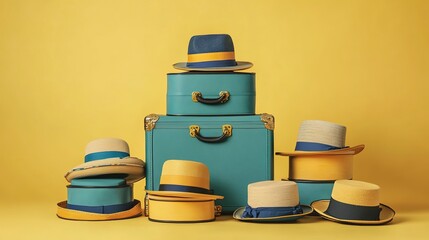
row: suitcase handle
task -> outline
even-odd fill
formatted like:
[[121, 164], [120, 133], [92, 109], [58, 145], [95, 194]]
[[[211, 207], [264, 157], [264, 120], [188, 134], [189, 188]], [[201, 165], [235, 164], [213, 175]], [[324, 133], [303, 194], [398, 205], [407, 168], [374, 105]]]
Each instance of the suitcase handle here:
[[204, 104], [213, 105], [221, 104], [225, 103], [229, 100], [230, 94], [228, 91], [221, 91], [218, 98], [203, 98], [202, 94], [200, 92], [196, 91], [195, 91], [193, 92], [192, 93], [192, 101], [197, 102]]
[[205, 137], [201, 135], [200, 134], [200, 127], [197, 125], [191, 125], [189, 128], [190, 133], [189, 131], [191, 137], [196, 138], [200, 141], [207, 143], [219, 143], [224, 141], [229, 137], [232, 135], [232, 126], [230, 125], [223, 125], [222, 128], [222, 135], [218, 137]]

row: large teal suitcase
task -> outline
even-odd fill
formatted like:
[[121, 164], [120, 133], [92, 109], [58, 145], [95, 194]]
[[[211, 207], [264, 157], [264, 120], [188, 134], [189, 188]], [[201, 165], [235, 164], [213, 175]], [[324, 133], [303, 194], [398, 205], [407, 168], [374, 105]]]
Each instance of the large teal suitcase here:
[[251, 115], [255, 114], [255, 73], [229, 72], [187, 72], [185, 73], [173, 73], [167, 74], [167, 115]]
[[[249, 183], [273, 179], [273, 142], [274, 116], [267, 114], [244, 116], [212, 116], [208, 117], [202, 116], [161, 116], [152, 114], [145, 118], [146, 141], [146, 190], [158, 190], [163, 162], [169, 159], [175, 159], [199, 161], [207, 165], [211, 174], [210, 185], [215, 194], [226, 197], [216, 203], [223, 207], [223, 213], [232, 213], [235, 209], [247, 205], [247, 187]], [[222, 126], [233, 133], [229, 136], [223, 133]], [[199, 126], [199, 132], [193, 131]]]

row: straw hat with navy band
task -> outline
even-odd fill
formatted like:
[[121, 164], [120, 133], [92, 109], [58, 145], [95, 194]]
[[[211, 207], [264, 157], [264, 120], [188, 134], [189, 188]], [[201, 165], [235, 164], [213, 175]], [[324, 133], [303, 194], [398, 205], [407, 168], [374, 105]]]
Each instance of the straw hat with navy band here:
[[289, 180], [301, 180], [324, 181], [328, 181], [340, 179], [352, 179], [353, 175], [353, 157], [364, 149], [365, 145], [359, 145], [352, 147], [345, 146], [346, 131], [346, 127], [338, 124], [319, 120], [307, 120], [302, 122], [298, 134], [298, 138], [294, 152], [276, 152], [276, 155], [285, 156], [289, 156]]
[[297, 184], [291, 181], [263, 181], [259, 182], [248, 184], [248, 204], [246, 207], [242, 207], [236, 210], [233, 214], [234, 218], [241, 221], [258, 222], [285, 222], [294, 221], [313, 212], [313, 210], [310, 206], [302, 205], [300, 203]]
[[223, 199], [223, 196], [214, 195], [212, 190], [210, 190], [210, 175], [208, 167], [204, 164], [199, 162], [184, 160], [167, 160], [163, 165], [160, 181], [159, 191], [146, 191], [148, 194], [157, 196], [191, 198], [204, 199], [210, 200]]
[[189, 71], [228, 71], [243, 70], [253, 66], [251, 62], [236, 61], [235, 56], [234, 45], [231, 37], [227, 34], [210, 34], [208, 35], [201, 35], [193, 36], [190, 40], [188, 48], [188, 61], [174, 64], [173, 67], [177, 69]]
[[341, 125], [325, 121], [317, 120], [307, 120], [302, 122], [298, 134], [297, 141], [294, 152], [277, 152], [276, 155], [288, 156], [311, 155], [353, 155], [357, 154], [363, 150], [365, 146], [363, 145], [359, 145], [352, 147], [345, 146], [346, 131], [346, 127]]
[[120, 177], [125, 179], [128, 184], [133, 183], [142, 179], [145, 177], [144, 170], [145, 163], [141, 160], [134, 157], [130, 157], [129, 148], [128, 144], [123, 139], [109, 138], [103, 138], [94, 140], [87, 144], [85, 152], [85, 157], [84, 159], [85, 163], [78, 165], [66, 173], [65, 177], [69, 182], [76, 178], [83, 178], [100, 176], [113, 177]]
[[387, 223], [393, 220], [395, 213], [393, 209], [386, 205], [379, 203], [380, 187], [374, 184], [355, 180], [337, 180], [334, 184], [330, 200], [319, 200], [312, 203], [311, 205], [317, 213], [318, 213], [324, 218], [331, 221], [342, 223], [361, 225], [378, 225]]

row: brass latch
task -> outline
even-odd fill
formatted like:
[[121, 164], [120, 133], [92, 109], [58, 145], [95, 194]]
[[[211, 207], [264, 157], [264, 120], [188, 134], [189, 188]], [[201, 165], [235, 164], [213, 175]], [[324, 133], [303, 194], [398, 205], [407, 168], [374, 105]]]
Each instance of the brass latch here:
[[215, 216], [221, 216], [222, 210], [222, 206], [218, 205], [216, 205], [215, 208]]
[[[191, 137], [195, 138], [198, 133], [199, 135], [200, 129], [201, 128], [197, 125], [193, 125], [189, 126], [189, 133]], [[230, 137], [232, 134], [232, 126], [228, 124], [224, 125], [222, 125], [222, 132], [226, 137]]]

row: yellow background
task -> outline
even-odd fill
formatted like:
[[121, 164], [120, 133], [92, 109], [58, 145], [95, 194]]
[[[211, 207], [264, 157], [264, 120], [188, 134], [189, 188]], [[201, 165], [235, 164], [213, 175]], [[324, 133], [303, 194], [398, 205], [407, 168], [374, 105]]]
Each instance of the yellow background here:
[[[0, 144], [1, 148], [0, 187], [0, 203], [7, 236], [25, 232], [19, 226], [23, 224], [35, 229], [27, 234], [42, 233], [43, 224], [63, 226], [52, 228], [57, 237], [78, 231], [89, 232], [92, 226], [98, 230], [115, 226], [116, 222], [102, 223], [81, 223], [61, 221], [55, 218], [55, 203], [66, 198], [66, 182], [63, 176], [66, 171], [82, 162], [86, 143], [98, 137], [119, 137], [128, 141], [132, 155], [145, 159], [143, 117], [151, 113], [166, 114], [166, 72], [179, 72], [172, 68], [173, 63], [186, 61], [187, 45], [191, 35], [214, 33], [229, 33], [234, 39], [237, 60], [253, 62], [257, 81], [257, 113], [267, 112], [276, 116], [275, 151], [293, 150], [300, 121], [308, 119], [320, 119], [347, 125], [347, 145], [366, 144], [366, 149], [355, 157], [354, 178], [379, 184], [382, 188], [382, 202], [398, 210], [397, 224], [389, 225], [391, 237], [397, 236], [399, 229], [412, 229], [407, 223], [426, 218], [401, 217], [401, 213], [427, 210], [429, 163], [428, 159], [429, 47], [429, 1], [394, 0], [390, 1], [350, 1], [338, 0], [316, 1], [234, 1], [228, 0], [202, 1], [116, 1], [70, 0], [12, 1], [0, 0]], [[144, 236], [146, 218], [119, 221], [121, 228]], [[359, 228], [323, 222], [311, 226], [327, 226], [320, 234], [334, 231], [346, 234]], [[287, 178], [287, 158], [275, 157], [275, 179]], [[245, 225], [226, 220], [206, 225], [208, 230], [235, 229]], [[256, 225], [250, 232], [259, 237], [264, 227], [274, 234], [283, 228], [278, 225]], [[143, 199], [144, 181], [135, 185], [136, 198]], [[150, 223], [153, 229], [182, 229], [175, 225], [158, 225]], [[227, 236], [246, 236], [237, 229]], [[115, 231], [103, 237], [115, 237], [122, 232]], [[307, 231], [304, 225], [295, 225], [301, 231]], [[184, 231], [198, 225], [184, 225]], [[372, 228], [368, 233], [383, 234]]]

